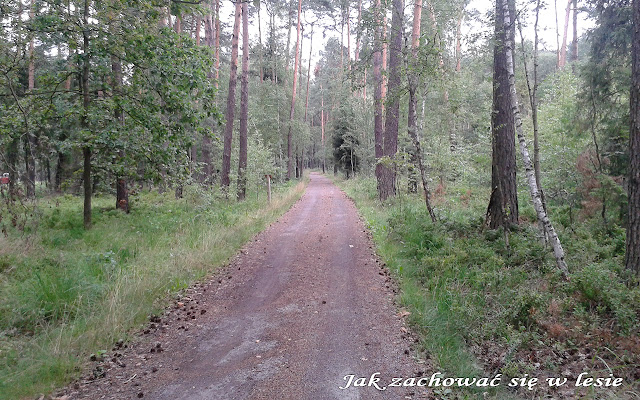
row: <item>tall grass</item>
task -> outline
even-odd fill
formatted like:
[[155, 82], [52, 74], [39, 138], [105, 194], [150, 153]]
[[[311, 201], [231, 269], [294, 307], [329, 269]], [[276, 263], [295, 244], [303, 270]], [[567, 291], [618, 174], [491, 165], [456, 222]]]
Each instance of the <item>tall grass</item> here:
[[[355, 202], [373, 235], [379, 253], [400, 284], [402, 304], [410, 311], [409, 322], [419, 335], [422, 350], [435, 362], [436, 368], [452, 377], [485, 376], [499, 372], [511, 377], [535, 374], [531, 363], [518, 358], [518, 351], [550, 343], [555, 348], [575, 348], [570, 339], [563, 341], [548, 337], [545, 326], [553, 326], [567, 330], [614, 328], [614, 332], [624, 337], [637, 335], [640, 328], [640, 288], [624, 286], [624, 272], [621, 267], [624, 248], [624, 231], [614, 228], [605, 233], [587, 223], [560, 230], [571, 270], [571, 282], [564, 281], [557, 270], [549, 249], [545, 249], [535, 224], [523, 222], [518, 230], [511, 233], [509, 246], [505, 245], [504, 236], [499, 232], [483, 229], [484, 215], [489, 194], [476, 189], [449, 187], [447, 195], [434, 199], [439, 220], [436, 224], [432, 223], [420, 196], [401, 194], [383, 207], [377, 199], [376, 181], [369, 177], [337, 182]], [[637, 357], [631, 357], [618, 367], [631, 378], [638, 365]], [[526, 204], [520, 214], [524, 220], [535, 221], [533, 210]], [[502, 352], [493, 358], [485, 354], [482, 360], [477, 359], [478, 351], [482, 348]], [[490, 398], [515, 398], [513, 393], [504, 394], [499, 391]], [[459, 393], [463, 398], [479, 396], [472, 393]], [[499, 368], [486, 366], [488, 361], [495, 361]]]
[[129, 215], [113, 209], [113, 197], [94, 198], [94, 227], [86, 232], [82, 227], [81, 199], [69, 196], [40, 200], [37, 230], [20, 235], [16, 232], [0, 240], [0, 399], [15, 399], [48, 392], [77, 376], [89, 354], [109, 347], [166, 305], [167, 296], [203, 278], [222, 265], [246, 242], [285, 212], [303, 194], [305, 183], [276, 188], [271, 205], [266, 205], [265, 199], [251, 198], [239, 203], [194, 187], [186, 188], [184, 199], [174, 200], [173, 194], [143, 193], [133, 199], [133, 208]]

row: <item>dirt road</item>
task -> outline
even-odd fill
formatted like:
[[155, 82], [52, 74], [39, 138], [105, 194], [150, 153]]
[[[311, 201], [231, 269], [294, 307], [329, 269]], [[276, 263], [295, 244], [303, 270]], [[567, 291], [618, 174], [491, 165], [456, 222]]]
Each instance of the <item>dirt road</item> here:
[[[138, 341], [125, 349], [114, 349], [102, 363], [96, 363], [95, 380], [78, 382], [67, 393], [71, 398], [112, 399], [146, 398], [153, 399], [271, 399], [386, 399], [423, 398], [426, 391], [388, 386], [393, 376], [405, 378], [424, 375], [423, 366], [412, 359], [409, 338], [394, 301], [395, 293], [386, 272], [375, 258], [372, 244], [352, 202], [325, 177], [313, 173], [306, 194], [282, 218], [248, 244], [226, 267], [205, 284], [193, 288], [160, 318], [153, 319]], [[355, 382], [372, 384], [366, 387], [354, 387]]]

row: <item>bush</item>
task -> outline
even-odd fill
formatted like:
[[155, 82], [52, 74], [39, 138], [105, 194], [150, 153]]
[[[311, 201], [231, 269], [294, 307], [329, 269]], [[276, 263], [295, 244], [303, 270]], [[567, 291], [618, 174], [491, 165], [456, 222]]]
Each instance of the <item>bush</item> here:
[[620, 282], [619, 276], [604, 264], [591, 264], [572, 274], [572, 283], [570, 289], [581, 296], [581, 301], [584, 306], [596, 311], [600, 315], [607, 316], [607, 314], [613, 314], [617, 323], [623, 331], [628, 332], [637, 321], [637, 316], [632, 306], [633, 303], [634, 291], [630, 291], [624, 284]]

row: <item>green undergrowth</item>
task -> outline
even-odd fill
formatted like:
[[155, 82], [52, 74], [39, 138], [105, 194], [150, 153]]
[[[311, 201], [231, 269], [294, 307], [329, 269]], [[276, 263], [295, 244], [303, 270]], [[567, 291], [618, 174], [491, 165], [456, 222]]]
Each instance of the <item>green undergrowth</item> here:
[[113, 209], [114, 197], [94, 197], [93, 229], [87, 231], [83, 229], [81, 197], [63, 196], [39, 200], [37, 207], [38, 222], [27, 224], [27, 232], [10, 232], [7, 237], [0, 238], [0, 399], [32, 398], [36, 393], [46, 393], [78, 376], [89, 354], [110, 348], [116, 340], [127, 338], [127, 334], [146, 321], [149, 315], [160, 311], [167, 302], [168, 296], [205, 277], [227, 261], [241, 246], [285, 212], [303, 194], [305, 182], [274, 187], [273, 202], [268, 206], [263, 194], [258, 200], [253, 196], [242, 202], [233, 201], [194, 186], [185, 188], [184, 199], [176, 200], [172, 193], [142, 192], [131, 199], [133, 205], [130, 215]]
[[[610, 335], [610, 343], [616, 343], [617, 338], [632, 339], [639, 334], [640, 290], [636, 285], [626, 286], [629, 278], [622, 269], [624, 250], [624, 230], [615, 227], [607, 229], [597, 228], [596, 223], [585, 222], [569, 227], [557, 226], [566, 251], [572, 280], [565, 281], [557, 269], [550, 249], [544, 246], [536, 226], [526, 221], [535, 221], [533, 210], [525, 205], [521, 211], [523, 223], [509, 235], [509, 248], [502, 232], [485, 229], [483, 225], [489, 193], [463, 188], [448, 188], [446, 195], [434, 199], [438, 223], [432, 224], [421, 196], [401, 194], [383, 207], [377, 199], [376, 182], [370, 178], [356, 178], [337, 183], [353, 199], [372, 233], [378, 253], [399, 282], [401, 303], [410, 313], [409, 322], [419, 337], [421, 349], [434, 362], [436, 370], [452, 377], [480, 377], [503, 373], [505, 378], [542, 375], [561, 376], [562, 368], [573, 368], [570, 364], [561, 367], [552, 354], [580, 352], [589, 347], [595, 348], [606, 344], [596, 340], [599, 335]], [[609, 367], [624, 378], [629, 388], [639, 386], [632, 376], [639, 366], [638, 355], [631, 346], [609, 347], [616, 357], [609, 357], [596, 351], [587, 358], [593, 370], [608, 376]], [[441, 398], [483, 398], [482, 391], [454, 391]], [[491, 398], [516, 398], [514, 392], [500, 391], [490, 394]], [[551, 355], [536, 362], [522, 359], [531, 353]], [[560, 219], [559, 213], [552, 209], [552, 218]]]

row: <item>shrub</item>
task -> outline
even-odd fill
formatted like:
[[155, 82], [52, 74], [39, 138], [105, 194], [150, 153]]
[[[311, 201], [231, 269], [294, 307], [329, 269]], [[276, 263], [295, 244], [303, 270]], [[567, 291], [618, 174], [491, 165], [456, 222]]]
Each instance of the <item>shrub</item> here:
[[610, 269], [606, 264], [591, 264], [571, 275], [573, 284], [569, 287], [574, 291], [580, 294], [583, 305], [595, 311], [604, 316], [608, 314], [613, 314], [618, 324], [623, 331], [629, 331], [633, 325], [637, 322], [637, 317], [633, 308], [632, 308], [634, 292], [629, 290], [620, 280], [617, 274]]

